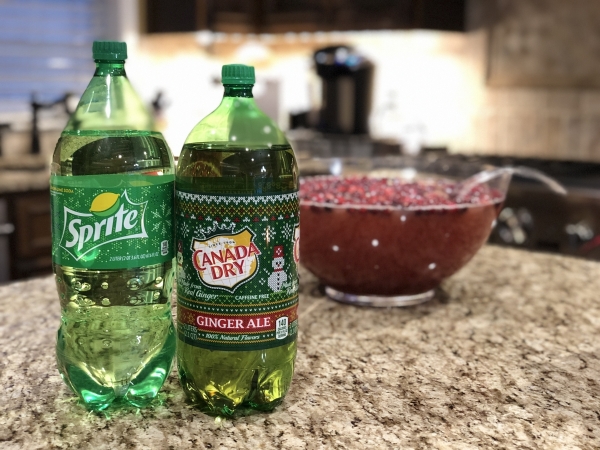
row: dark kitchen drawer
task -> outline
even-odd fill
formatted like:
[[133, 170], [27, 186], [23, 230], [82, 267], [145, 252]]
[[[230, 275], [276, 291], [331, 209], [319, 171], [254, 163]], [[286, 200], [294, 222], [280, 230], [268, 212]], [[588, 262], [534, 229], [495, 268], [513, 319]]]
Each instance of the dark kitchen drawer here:
[[15, 212], [16, 244], [16, 250], [19, 257], [24, 258], [28, 258], [42, 256], [51, 256], [51, 247], [50, 202], [49, 191], [42, 192], [27, 193], [15, 198], [13, 207]]
[[52, 268], [51, 247], [52, 249], [50, 199], [49, 190], [43, 190], [9, 194], [4, 196], [8, 204], [8, 221], [14, 225], [14, 231], [10, 237], [10, 253], [9, 258], [11, 279], [21, 279], [51, 273]]

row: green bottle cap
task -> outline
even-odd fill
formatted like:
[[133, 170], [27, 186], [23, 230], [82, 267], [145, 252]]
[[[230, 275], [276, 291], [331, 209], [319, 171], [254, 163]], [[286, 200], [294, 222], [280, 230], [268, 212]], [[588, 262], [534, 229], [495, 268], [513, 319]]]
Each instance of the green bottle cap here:
[[253, 66], [249, 66], [240, 64], [231, 64], [222, 66], [222, 85], [232, 84], [253, 85], [255, 82], [255, 71]]
[[125, 42], [109, 41], [93, 41], [93, 59], [96, 60], [120, 61], [127, 59], [127, 46]]

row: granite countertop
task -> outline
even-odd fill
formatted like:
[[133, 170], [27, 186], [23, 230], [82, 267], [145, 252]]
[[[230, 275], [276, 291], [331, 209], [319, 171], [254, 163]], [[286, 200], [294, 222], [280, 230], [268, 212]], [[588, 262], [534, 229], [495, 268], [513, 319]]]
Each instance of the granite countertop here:
[[485, 246], [469, 265], [442, 285], [435, 299], [423, 305], [401, 309], [369, 309], [338, 304], [323, 297], [313, 276], [303, 271], [301, 277], [299, 352], [294, 382], [286, 400], [275, 412], [231, 420], [216, 419], [202, 414], [186, 404], [174, 370], [155, 404], [144, 410], [129, 409], [102, 414], [89, 413], [77, 403], [59, 377], [54, 360], [54, 339], [59, 320], [59, 306], [51, 276], [0, 287], [0, 382], [3, 390], [0, 405], [0, 449], [225, 449], [229, 448], [330, 449], [443, 449], [540, 448], [585, 449], [600, 448], [600, 264], [577, 259]]

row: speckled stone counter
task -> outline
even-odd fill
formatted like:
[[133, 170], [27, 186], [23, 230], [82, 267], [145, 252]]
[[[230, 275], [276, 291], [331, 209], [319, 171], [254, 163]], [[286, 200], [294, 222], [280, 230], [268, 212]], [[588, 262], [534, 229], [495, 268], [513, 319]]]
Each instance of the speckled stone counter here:
[[88, 413], [67, 390], [56, 371], [53, 346], [60, 313], [51, 277], [0, 287], [0, 381], [2, 388], [0, 407], [0, 449], [222, 449], [233, 448], [272, 449], [466, 449], [517, 448], [600, 449], [600, 263], [486, 246], [458, 275], [445, 282], [434, 300], [424, 305], [402, 309], [368, 309], [337, 304], [323, 297], [313, 276], [302, 272], [298, 366], [293, 385], [285, 403], [274, 412], [233, 420], [215, 420], [186, 405], [174, 371], [154, 405], [144, 410], [119, 410], [108, 415]]

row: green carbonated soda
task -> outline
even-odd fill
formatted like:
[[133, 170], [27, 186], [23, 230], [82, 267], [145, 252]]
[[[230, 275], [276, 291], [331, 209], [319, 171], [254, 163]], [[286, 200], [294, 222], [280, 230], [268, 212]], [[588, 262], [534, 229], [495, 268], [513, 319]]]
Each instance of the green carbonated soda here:
[[189, 400], [207, 414], [231, 416], [271, 410], [281, 403], [289, 388], [293, 374], [296, 353], [298, 290], [297, 274], [299, 234], [298, 172], [294, 153], [283, 133], [256, 105], [253, 98], [254, 67], [239, 65], [223, 66], [224, 97], [217, 109], [197, 124], [186, 140], [179, 160], [176, 179], [176, 217], [178, 320], [177, 356], [180, 381]]
[[114, 402], [126, 402], [135, 406], [144, 406], [156, 396], [170, 371], [175, 350], [175, 338], [170, 305], [174, 275], [173, 214], [174, 166], [171, 153], [162, 135], [153, 131], [152, 118], [131, 86], [125, 74], [126, 43], [105, 41], [93, 43], [96, 71], [60, 138], [54, 153], [51, 170], [53, 264], [61, 307], [61, 320], [56, 347], [58, 368], [63, 379], [89, 409], [103, 410]]

